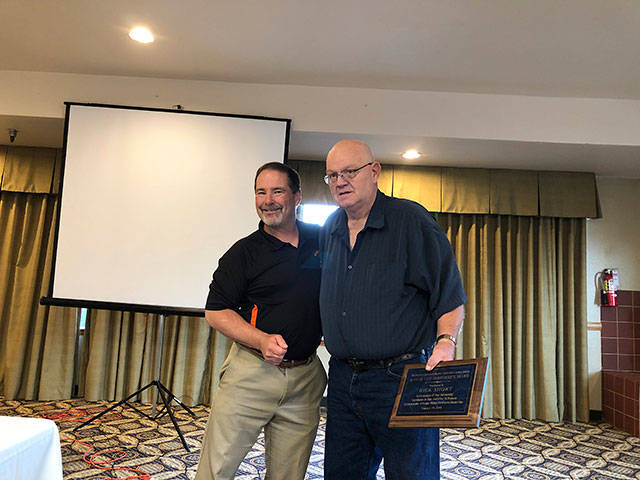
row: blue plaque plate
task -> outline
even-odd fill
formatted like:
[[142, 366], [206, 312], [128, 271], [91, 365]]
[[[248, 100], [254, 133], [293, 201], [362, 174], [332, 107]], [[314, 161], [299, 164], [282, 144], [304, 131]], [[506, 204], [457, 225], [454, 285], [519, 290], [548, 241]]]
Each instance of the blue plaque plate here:
[[479, 425], [488, 358], [442, 362], [432, 371], [425, 371], [425, 364], [406, 365], [389, 425], [393, 427], [428, 427], [475, 426]]

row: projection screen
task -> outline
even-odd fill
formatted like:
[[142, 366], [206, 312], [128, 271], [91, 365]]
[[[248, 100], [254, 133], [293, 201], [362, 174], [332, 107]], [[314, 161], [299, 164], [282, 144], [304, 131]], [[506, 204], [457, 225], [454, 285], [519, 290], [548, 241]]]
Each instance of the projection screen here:
[[144, 312], [202, 314], [210, 280], [219, 258], [233, 243], [256, 229], [258, 221], [254, 205], [253, 182], [256, 169], [264, 163], [286, 161], [290, 120], [282, 119], [105, 105], [67, 103], [63, 176], [50, 291], [41, 303], [53, 305], [80, 306]]

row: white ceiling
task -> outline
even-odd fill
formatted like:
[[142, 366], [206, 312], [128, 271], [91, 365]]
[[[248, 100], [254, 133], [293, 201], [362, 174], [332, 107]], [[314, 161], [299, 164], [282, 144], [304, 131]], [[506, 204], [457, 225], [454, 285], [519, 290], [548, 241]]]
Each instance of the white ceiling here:
[[[170, 1], [148, 0], [111, 0], [102, 2], [82, 0], [3, 0], [0, 6], [1, 69], [218, 80], [236, 82], [341, 86], [582, 97], [640, 98], [640, 5], [634, 1], [606, 0], [487, 0], [398, 0], [322, 0], [310, 1], [290, 0], [190, 0]], [[148, 25], [158, 40], [148, 47], [133, 43], [125, 34], [136, 24]]]
[[[82, 0], [3, 0], [0, 4], [0, 69], [263, 83], [548, 96], [640, 99], [640, 2], [616, 0], [494, 0], [488, 1], [398, 0], [324, 1], [246, 0], [127, 0], [92, 1]], [[517, 168], [584, 170], [610, 175], [612, 163], [618, 176], [640, 176], [640, 147], [564, 145], [460, 139], [375, 137], [368, 139], [381, 160], [397, 158], [397, 151], [412, 146], [429, 152], [428, 163], [468, 166], [510, 167], [517, 155]], [[349, 136], [347, 131], [333, 135], [293, 131], [290, 155], [300, 158], [321, 159], [333, 140]], [[12, 118], [0, 117], [0, 127], [35, 121], [47, 136], [62, 143], [60, 121]], [[133, 43], [125, 34], [134, 25], [146, 25], [156, 34], [156, 43], [146, 46]]]

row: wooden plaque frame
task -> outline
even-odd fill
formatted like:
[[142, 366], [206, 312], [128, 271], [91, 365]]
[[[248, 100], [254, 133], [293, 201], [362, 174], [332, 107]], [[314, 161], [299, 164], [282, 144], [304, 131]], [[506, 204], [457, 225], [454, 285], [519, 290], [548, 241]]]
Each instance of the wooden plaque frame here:
[[400, 403], [406, 394], [405, 387], [408, 373], [412, 370], [425, 370], [425, 364], [410, 364], [405, 367], [389, 422], [389, 427], [479, 427], [487, 369], [490, 361], [487, 357], [473, 359], [457, 360], [442, 362], [431, 372], [426, 372], [427, 376], [439, 374], [438, 369], [445, 367], [450, 367], [476, 365], [468, 398], [468, 404], [465, 412], [461, 414], [450, 414], [444, 415], [435, 413], [419, 414], [398, 414]]

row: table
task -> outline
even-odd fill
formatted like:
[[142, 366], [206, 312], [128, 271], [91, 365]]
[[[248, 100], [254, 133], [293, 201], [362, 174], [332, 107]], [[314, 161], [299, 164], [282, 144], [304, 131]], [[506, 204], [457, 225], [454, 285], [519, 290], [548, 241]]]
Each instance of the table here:
[[59, 433], [56, 424], [50, 420], [35, 418], [11, 417], [0, 416], [0, 480], [62, 480], [63, 476]]

